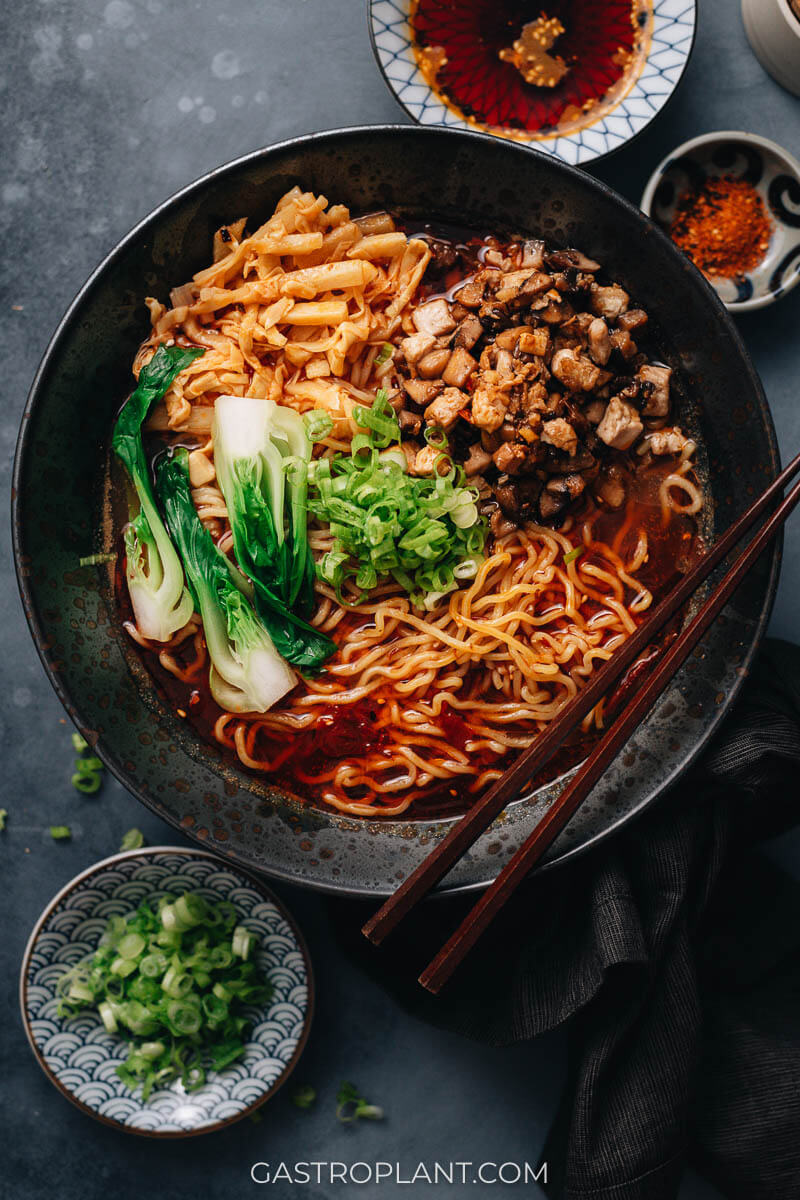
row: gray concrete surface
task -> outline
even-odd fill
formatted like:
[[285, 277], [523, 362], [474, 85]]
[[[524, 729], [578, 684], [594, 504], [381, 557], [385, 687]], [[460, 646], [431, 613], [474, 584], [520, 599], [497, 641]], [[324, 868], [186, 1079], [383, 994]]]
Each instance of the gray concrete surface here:
[[[63, 713], [41, 670], [20, 609], [13, 574], [7, 521], [0, 522], [0, 736], [3, 748], [0, 794], [11, 819], [0, 839], [0, 870], [5, 912], [1, 979], [0, 1072], [4, 1102], [0, 1187], [1, 1200], [97, 1200], [225, 1198], [259, 1193], [248, 1177], [253, 1161], [386, 1159], [408, 1165], [465, 1159], [535, 1163], [563, 1078], [562, 1045], [557, 1035], [517, 1049], [489, 1051], [426, 1027], [407, 1016], [339, 956], [331, 943], [322, 899], [280, 888], [307, 933], [318, 976], [318, 1009], [312, 1039], [296, 1076], [317, 1086], [321, 1102], [309, 1115], [296, 1111], [282, 1094], [266, 1107], [261, 1124], [242, 1123], [229, 1132], [193, 1142], [152, 1144], [101, 1127], [71, 1108], [52, 1088], [34, 1062], [21, 1031], [16, 1000], [17, 967], [28, 932], [50, 895], [79, 870], [116, 849], [123, 831], [138, 824], [152, 844], [180, 840], [111, 781], [95, 799], [80, 798], [70, 786], [72, 752]], [[173, 190], [230, 157], [292, 134], [348, 124], [404, 120], [371, 58], [363, 0], [83, 0], [20, 0], [0, 15], [0, 94], [2, 98], [2, 271], [0, 470], [6, 496], [18, 420], [35, 366], [60, 315], [87, 274], [130, 226]], [[747, 48], [736, 0], [704, 0], [695, 54], [679, 93], [666, 114], [632, 146], [595, 169], [597, 174], [636, 200], [653, 166], [671, 146], [700, 131], [725, 128], [759, 131], [800, 155], [799, 102], [770, 81]], [[800, 289], [776, 307], [742, 320], [741, 326], [769, 395], [784, 455], [800, 444], [800, 402], [797, 379]], [[800, 587], [800, 521], [790, 531], [772, 631], [789, 638], [798, 636], [797, 597]], [[345, 1131], [333, 1118], [335, 1088], [350, 1076], [389, 1113], [386, 1123]], [[345, 1195], [343, 1187], [273, 1185], [270, 1194], [280, 1199]], [[773, 849], [787, 866], [799, 869], [800, 839], [790, 835]], [[718, 1193], [688, 1174], [680, 1200], [714, 1200]], [[54, 845], [46, 831], [51, 823], [71, 824], [73, 842]], [[389, 1197], [408, 1190], [387, 1184], [358, 1189], [364, 1197]], [[466, 1189], [473, 1197], [503, 1190], [479, 1185]]]

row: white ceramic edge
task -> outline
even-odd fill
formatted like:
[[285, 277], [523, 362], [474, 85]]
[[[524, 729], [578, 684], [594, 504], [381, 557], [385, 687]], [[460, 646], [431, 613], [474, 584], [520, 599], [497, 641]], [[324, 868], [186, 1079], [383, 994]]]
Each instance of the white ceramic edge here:
[[[73, 877], [47, 902], [34, 925], [21, 957], [18, 986], [18, 996], [23, 1029], [35, 1059], [49, 1082], [53, 1082], [43, 1063], [39, 1049], [32, 1039], [24, 995], [27, 970], [34, 943], [44, 924], [62, 898], [98, 871], [122, 860], [159, 854], [180, 854], [187, 857], [208, 859], [243, 876], [268, 895], [288, 921], [293, 933], [298, 936], [299, 931], [293, 918], [281, 900], [273, 895], [271, 889], [246, 868], [203, 849], [186, 846], [156, 845], [118, 852], [95, 862]], [[77, 1101], [62, 1084], [56, 1088], [82, 1112], [122, 1132], [158, 1140], [180, 1140], [220, 1131], [247, 1116], [269, 1100], [294, 1070], [295, 1063], [279, 1084], [239, 1114], [219, 1123], [175, 1133], [162, 1134], [149, 1130], [143, 1130], [105, 1119]], [[301, 933], [297, 942], [306, 962], [308, 973], [308, 1000], [304, 1034], [299, 1043], [301, 1050], [305, 1048], [314, 1014], [314, 995], [315, 985], [311, 957]]]
[[[699, 135], [678, 145], [661, 160], [651, 175], [642, 195], [639, 208], [649, 217], [655, 192], [666, 166], [675, 159], [700, 146], [713, 144], [718, 141], [735, 139], [756, 144], [772, 152], [784, 162], [800, 184], [800, 162], [782, 146], [768, 138], [745, 130], [719, 130]], [[781, 299], [800, 283], [800, 271], [794, 277], [779, 295], [767, 294], [739, 302], [723, 302], [733, 314], [765, 308]]]
[[[572, 166], [578, 166], [607, 157], [635, 140], [663, 110], [680, 86], [689, 63], [696, 39], [698, 24], [698, 0], [686, 0], [686, 9], [678, 16], [664, 15], [664, 31], [680, 19], [687, 19], [691, 24], [687, 48], [683, 50], [683, 43], [671, 44], [669, 49], [682, 56], [677, 74], [666, 91], [652, 93], [641, 97], [635, 94], [647, 72], [648, 64], [661, 53], [663, 48], [655, 48], [654, 43], [658, 40], [654, 35], [640, 74], [613, 110], [595, 122], [572, 133], [546, 139], [524, 138], [510, 140], [554, 157]], [[376, 28], [375, 5], [380, 0], [367, 0], [367, 15], [373, 53], [385, 83], [397, 102], [416, 124], [481, 132], [503, 138], [486, 127], [471, 124], [458, 116], [442, 102], [415, 66], [411, 80], [401, 82], [390, 74], [383, 50], [378, 44], [378, 38], [383, 31]], [[414, 86], [424, 89], [442, 112], [435, 120], [427, 121], [421, 119], [400, 95], [412, 81]], [[650, 110], [645, 116], [639, 115], [636, 120], [641, 122], [625, 136], [606, 124], [608, 117], [613, 121], [631, 97], [637, 104], [646, 103]], [[595, 138], [602, 138], [607, 143], [613, 138], [613, 143], [602, 148], [588, 144], [581, 139], [594, 132]], [[410, 15], [410, 0], [406, 14], [406, 26]], [[625, 118], [631, 125], [631, 113], [625, 113]], [[410, 26], [406, 38], [411, 41]], [[392, 0], [397, 5], [405, 0]]]
[[742, 0], [741, 5], [742, 18], [746, 34], [753, 52], [765, 71], [790, 93], [800, 96], [800, 18], [793, 13], [787, 0]]

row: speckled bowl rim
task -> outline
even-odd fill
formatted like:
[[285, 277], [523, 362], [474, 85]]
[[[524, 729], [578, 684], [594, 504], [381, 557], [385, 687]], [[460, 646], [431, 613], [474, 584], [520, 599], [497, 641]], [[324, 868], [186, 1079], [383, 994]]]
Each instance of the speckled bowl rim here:
[[[20, 970], [18, 995], [23, 1026], [29, 1044], [39, 1066], [55, 1088], [81, 1112], [118, 1131], [149, 1139], [166, 1140], [187, 1139], [221, 1131], [249, 1116], [275, 1095], [294, 1072], [307, 1043], [315, 1011], [315, 982], [311, 959], [305, 939], [294, 918], [279, 898], [257, 877], [237, 862], [231, 863], [221, 856], [208, 851], [191, 847], [161, 845], [119, 852], [96, 862], [73, 877], [49, 901], [36, 921], [23, 952]], [[307, 1004], [302, 1033], [292, 1056], [270, 1089], [240, 1112], [215, 1123], [191, 1129], [164, 1131], [129, 1126], [101, 1114], [77, 1098], [61, 1081], [46, 1062], [34, 1038], [30, 1023], [27, 1000], [28, 978], [31, 955], [43, 927], [59, 903], [94, 875], [121, 861], [139, 858], [146, 859], [159, 854], [172, 854], [195, 859], [205, 859], [219, 863], [222, 869], [237, 873], [268, 902], [274, 905], [291, 929], [303, 958], [307, 976]]]
[[[774, 425], [764, 390], [735, 322], [711, 285], [649, 216], [611, 187], [582, 170], [538, 150], [477, 131], [403, 124], [379, 124], [342, 127], [298, 136], [257, 149], [214, 168], [160, 202], [118, 242], [81, 287], [53, 333], [32, 382], [17, 441], [12, 482], [12, 543], [18, 584], [28, 625], [43, 667], [64, 708], [79, 728], [84, 728], [79, 709], [65, 681], [50, 662], [32, 587], [23, 562], [20, 486], [28, 448], [32, 412], [62, 338], [71, 325], [84, 300], [102, 274], [127, 252], [128, 246], [158, 222], [163, 212], [239, 168], [278, 152], [300, 149], [316, 141], [368, 134], [443, 139], [503, 146], [503, 154], [538, 155], [554, 168], [611, 199], [637, 223], [645, 221], [665, 254], [675, 259], [694, 276], [692, 283], [706, 293], [710, 313], [725, 323], [730, 338], [740, 352], [746, 370], [748, 386], [762, 416], [774, 477], [781, 466]], [[765, 632], [774, 602], [781, 562], [782, 535], [774, 541], [760, 609], [738, 671], [721, 706], [660, 786], [577, 844], [561, 849], [536, 866], [537, 874], [564, 865], [592, 849], [640, 815], [675, 785], [710, 742], [738, 695]], [[349, 880], [320, 880], [273, 863], [262, 868], [243, 857], [237, 849], [228, 847], [219, 854], [247, 871], [262, 870], [272, 878], [327, 894], [374, 898], [388, 896], [396, 889], [396, 881], [378, 888]], [[156, 797], [130, 781], [129, 773], [112, 748], [99, 743], [94, 750], [119, 782], [153, 813], [204, 848], [205, 843], [192, 828], [184, 828], [177, 817], [162, 808]], [[496, 865], [487, 863], [484, 877], [453, 885], [443, 880], [431, 895], [439, 897], [485, 889], [496, 873]], [[459, 817], [434, 822], [437, 827], [450, 828]]]
[[[661, 160], [651, 175], [644, 190], [640, 204], [641, 211], [652, 220], [652, 204], [656, 190], [661, 181], [667, 167], [674, 161], [703, 146], [711, 146], [718, 142], [731, 141], [748, 142], [767, 150], [784, 163], [790, 173], [800, 185], [800, 161], [778, 143], [761, 135], [743, 130], [719, 130], [699, 135], [678, 145]], [[791, 292], [800, 282], [800, 271], [796, 271], [789, 283], [778, 293], [769, 292], [741, 301], [721, 301], [730, 312], [734, 314], [762, 309], [775, 303]]]
[[[583, 169], [592, 164], [610, 158], [628, 147], [650, 128], [654, 122], [668, 111], [683, 81], [696, 45], [699, 22], [699, 0], [687, 0], [687, 7], [693, 8], [693, 23], [691, 40], [682, 63], [680, 71], [663, 103], [657, 111], [653, 112], [639, 129], [609, 149], [591, 155], [573, 164], [560, 155], [542, 148], [546, 144], [541, 138], [528, 141], [517, 141], [478, 127], [473, 130], [462, 126], [428, 125], [424, 126], [401, 98], [393, 82], [388, 75], [378, 48], [372, 11], [374, 0], [365, 0], [368, 29], [373, 56], [386, 86], [398, 105], [415, 124], [428, 129], [440, 128], [462, 132], [475, 132], [517, 145], [525, 149], [532, 149], [575, 169]], [[563, 135], [566, 140], [570, 140], [578, 134], [592, 129], [592, 124], [574, 133]], [[431, 95], [435, 95], [435, 90], [426, 85]]]

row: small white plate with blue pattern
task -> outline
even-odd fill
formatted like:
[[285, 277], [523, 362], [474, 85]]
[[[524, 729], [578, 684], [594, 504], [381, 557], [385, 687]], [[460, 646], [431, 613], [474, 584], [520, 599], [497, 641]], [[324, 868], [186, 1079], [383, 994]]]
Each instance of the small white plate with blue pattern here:
[[[570, 125], [526, 133], [521, 126], [505, 125], [503, 117], [489, 121], [452, 98], [450, 104], [431, 85], [419, 65], [414, 46], [415, 0], [367, 0], [372, 47], [384, 79], [405, 111], [419, 124], [477, 130], [520, 141], [571, 165], [579, 165], [612, 153], [637, 136], [660, 113], [676, 89], [687, 67], [695, 37], [697, 18], [697, 0], [632, 0], [628, 20], [636, 19], [645, 32], [636, 56], [636, 65], [620, 82], [618, 89]], [[487, 76], [486, 47], [494, 43], [484, 41], [482, 20], [497, 21], [491, 5], [452, 4], [452, 0], [426, 0], [427, 15], [434, 14], [431, 28], [441, 36], [445, 24], [457, 23], [454, 39], [473, 38], [469, 74], [484, 100], [491, 94], [491, 111], [510, 113], [513, 108], [507, 82]], [[602, 26], [604, 8], [602, 4], [590, 20]], [[557, 10], [543, 2], [542, 9], [552, 15]], [[530, 87], [531, 97], [543, 90]]]
[[[56, 1087], [85, 1113], [124, 1131], [155, 1137], [185, 1137], [219, 1130], [256, 1110], [286, 1081], [297, 1063], [307, 1039], [313, 1013], [313, 978], [307, 948], [291, 917], [267, 888], [244, 872], [206, 852], [185, 848], [154, 847], [117, 854], [92, 866], [68, 883], [50, 902], [34, 928], [24, 954], [20, 982], [20, 1000], [25, 1031], [38, 1062]], [[106, 1032], [98, 1015], [89, 1012], [70, 1019], [58, 1018], [57, 984], [62, 972], [94, 951], [109, 917], [131, 913], [144, 898], [195, 890], [211, 902], [228, 901], [235, 906], [241, 923], [258, 937], [256, 960], [272, 985], [273, 995], [263, 1008], [251, 1010], [252, 1025], [243, 1058], [220, 1072], [210, 1071], [201, 1089], [186, 1093], [179, 1081], [153, 1092], [146, 1103], [119, 1080], [115, 1069], [128, 1055], [125, 1041]]]

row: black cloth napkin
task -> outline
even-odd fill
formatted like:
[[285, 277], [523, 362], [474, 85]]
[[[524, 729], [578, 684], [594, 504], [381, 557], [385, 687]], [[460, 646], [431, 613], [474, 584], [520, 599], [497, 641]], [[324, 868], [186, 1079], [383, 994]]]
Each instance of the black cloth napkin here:
[[800, 1196], [800, 886], [759, 852], [756, 844], [800, 821], [800, 647], [768, 640], [759, 655], [739, 704], [695, 769], [644, 816], [573, 865], [525, 883], [439, 997], [431, 997], [416, 984], [416, 976], [470, 905], [470, 899], [430, 901], [377, 951], [358, 932], [372, 905], [331, 901], [334, 928], [345, 950], [417, 1016], [492, 1045], [509, 1044], [566, 1024], [569, 1048], [568, 1082], [541, 1160], [548, 1162], [548, 1194], [566, 1200], [661, 1200], [676, 1196], [683, 1169], [689, 1161], [732, 1200], [798, 1200]]

